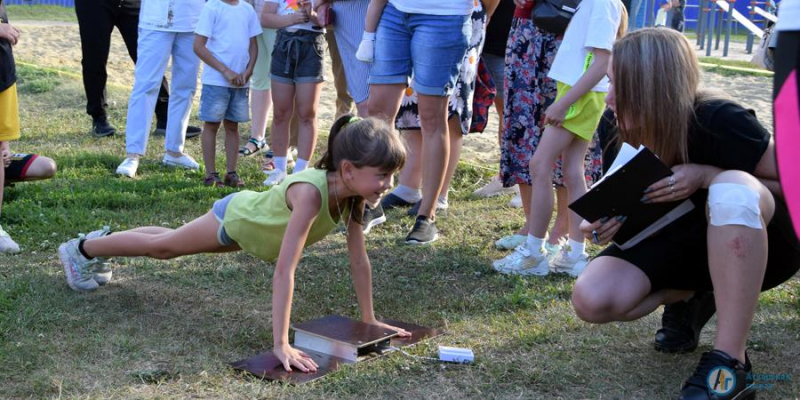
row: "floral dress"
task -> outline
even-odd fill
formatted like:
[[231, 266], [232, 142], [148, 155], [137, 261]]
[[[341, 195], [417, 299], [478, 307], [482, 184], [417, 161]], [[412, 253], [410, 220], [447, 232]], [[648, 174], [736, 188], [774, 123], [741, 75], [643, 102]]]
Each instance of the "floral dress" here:
[[[458, 78], [448, 105], [448, 119], [458, 114], [463, 135], [468, 134], [472, 120], [472, 106], [479, 58], [483, 47], [487, 17], [480, 0], [475, 0], [471, 16], [472, 28], [468, 46], [460, 68]], [[401, 105], [395, 121], [395, 127], [399, 130], [409, 130], [420, 129], [417, 94], [409, 85], [406, 90], [401, 101]]]
[[[505, 187], [521, 184], [531, 185], [529, 162], [539, 142], [544, 129], [544, 120], [545, 110], [556, 100], [556, 81], [547, 76], [561, 41], [561, 37], [536, 28], [530, 18], [530, 12], [535, 2], [531, 2], [525, 7], [516, 9], [506, 48], [504, 78], [504, 128], [501, 139], [501, 154], [500, 167], [501, 181]], [[592, 184], [602, 175], [602, 155], [596, 133], [586, 154], [586, 178], [588, 186]], [[554, 185], [565, 186], [561, 169], [561, 160], [559, 156], [554, 165], [553, 181]]]

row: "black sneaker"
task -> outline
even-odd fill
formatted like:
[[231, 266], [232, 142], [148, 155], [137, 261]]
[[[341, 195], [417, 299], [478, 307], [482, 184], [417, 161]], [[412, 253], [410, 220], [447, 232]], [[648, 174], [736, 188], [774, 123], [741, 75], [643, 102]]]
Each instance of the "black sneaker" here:
[[438, 230], [433, 221], [429, 220], [427, 216], [418, 216], [414, 225], [411, 231], [406, 238], [405, 243], [415, 245], [432, 243], [438, 239]]
[[383, 223], [387, 220], [381, 204], [380, 202], [374, 209], [369, 207], [370, 206], [365, 206], [364, 214], [362, 218], [363, 226], [363, 230], [364, 234], [368, 234], [373, 227]]
[[684, 384], [678, 400], [754, 400], [756, 396], [756, 390], [752, 376], [752, 366], [747, 355], [744, 364], [721, 350], [714, 350], [703, 354], [694, 373]]
[[[436, 211], [437, 215], [446, 216], [449, 205], [448, 203], [442, 204], [437, 200], [435, 211]], [[413, 206], [407, 211], [407, 215], [414, 216], [418, 215], [421, 204], [421, 200], [413, 204]]]
[[111, 136], [116, 134], [117, 130], [114, 126], [109, 123], [107, 117], [101, 117], [93, 120], [92, 129], [91, 133], [95, 137], [104, 137]]
[[657, 351], [668, 353], [685, 353], [694, 351], [698, 346], [701, 330], [715, 312], [715, 305], [713, 292], [698, 292], [687, 301], [682, 301], [665, 306], [662, 318], [662, 328], [656, 332], [654, 346]]
[[[199, 136], [202, 132], [202, 129], [198, 127], [189, 125], [186, 130], [185, 135], [187, 139]], [[154, 132], [155, 135], [161, 136], [165, 136], [166, 132], [166, 123], [163, 124], [157, 121], [157, 126]]]
[[408, 207], [413, 205], [413, 203], [407, 201], [396, 195], [392, 193], [387, 194], [381, 201], [381, 206], [386, 210], [403, 207]]

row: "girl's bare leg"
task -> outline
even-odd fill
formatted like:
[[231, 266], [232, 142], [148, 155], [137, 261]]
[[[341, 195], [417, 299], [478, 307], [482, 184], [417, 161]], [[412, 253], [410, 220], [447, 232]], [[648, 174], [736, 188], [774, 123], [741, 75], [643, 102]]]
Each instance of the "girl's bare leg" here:
[[295, 88], [296, 103], [299, 126], [298, 135], [298, 159], [310, 161], [314, 150], [317, 138], [317, 111], [321, 93], [322, 83], [298, 83]]
[[238, 123], [226, 120], [223, 123], [225, 134], [225, 142], [226, 164], [227, 172], [231, 172], [236, 171], [238, 156], [239, 142]]
[[213, 252], [225, 252], [239, 250], [239, 245], [221, 246], [217, 239], [217, 231], [220, 225], [213, 213], [209, 211], [204, 215], [175, 230], [166, 230], [161, 233], [153, 233], [160, 227], [148, 227], [137, 230], [119, 232], [100, 238], [86, 240], [83, 245], [84, 252], [91, 257], [135, 256], [144, 256], [161, 259], [167, 259], [185, 255]]
[[202, 133], [201, 142], [206, 174], [209, 175], [216, 172], [215, 162], [216, 150], [216, 136], [220, 123], [205, 122]]
[[271, 137], [270, 137], [275, 157], [286, 157], [288, 151], [290, 124], [294, 112], [295, 96], [295, 85], [272, 80], [273, 120], [272, 124]]

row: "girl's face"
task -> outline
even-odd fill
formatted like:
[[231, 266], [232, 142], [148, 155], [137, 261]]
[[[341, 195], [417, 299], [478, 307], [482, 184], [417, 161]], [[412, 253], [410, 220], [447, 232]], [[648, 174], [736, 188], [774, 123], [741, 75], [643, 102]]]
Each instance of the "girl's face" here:
[[366, 202], [373, 204], [377, 202], [385, 193], [393, 187], [393, 173], [385, 171], [376, 167], [363, 167], [359, 168], [353, 167], [348, 169], [346, 178], [350, 181], [349, 185], [358, 195], [364, 198]]
[[607, 75], [609, 79], [610, 84], [609, 86], [609, 90], [605, 99], [607, 105], [616, 115], [615, 92], [615, 85], [612, 66], [613, 64], [613, 57], [608, 64]]

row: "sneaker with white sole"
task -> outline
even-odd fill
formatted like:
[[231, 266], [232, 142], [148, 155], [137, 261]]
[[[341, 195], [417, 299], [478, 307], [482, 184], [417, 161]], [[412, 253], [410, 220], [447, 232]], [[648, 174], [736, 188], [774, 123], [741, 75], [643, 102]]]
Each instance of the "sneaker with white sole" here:
[[508, 204], [508, 206], [516, 208], [521, 208], [523, 207], [521, 195], [518, 194], [510, 200]]
[[194, 170], [199, 170], [199, 164], [190, 156], [186, 154], [182, 154], [178, 157], [173, 156], [166, 152], [162, 160], [162, 164], [173, 167], [180, 167], [185, 169]]
[[2, 226], [0, 226], [0, 254], [5, 253], [11, 254], [20, 252], [20, 247], [10, 236], [7, 232], [3, 230]]
[[366, 205], [362, 219], [363, 225], [363, 232], [365, 235], [368, 234], [373, 227], [386, 222], [387, 219], [383, 210], [381, 203], [379, 203], [373, 208]]
[[544, 243], [544, 250], [546, 255], [548, 259], [552, 261], [552, 260], [563, 248], [567, 246], [566, 242], [568, 241], [564, 238], [560, 238], [556, 244], [551, 244], [547, 239]]
[[495, 245], [497, 249], [504, 250], [513, 250], [518, 246], [526, 243], [527, 239], [527, 235], [514, 234], [503, 237], [496, 241]]
[[545, 276], [550, 272], [549, 263], [545, 254], [540, 251], [534, 252], [530, 251], [525, 244], [517, 247], [513, 253], [493, 263], [493, 268], [497, 271], [504, 274], [528, 276], [530, 275]]
[[118, 166], [116, 170], [116, 174], [126, 176], [131, 178], [135, 177], [139, 164], [139, 160], [132, 158], [125, 158], [125, 160]]
[[[111, 259], [99, 257], [96, 257], [90, 260], [92, 267], [93, 279], [101, 286], [106, 284], [112, 279]], [[102, 229], [93, 231], [85, 235], [79, 235], [79, 239], [94, 239], [103, 237], [111, 234], [110, 227], [105, 225]]]
[[265, 186], [272, 186], [280, 184], [282, 181], [286, 179], [287, 175], [286, 171], [277, 170], [273, 170], [264, 181], [263, 184]]
[[496, 175], [488, 183], [482, 187], [474, 191], [472, 195], [479, 198], [487, 198], [507, 194], [518, 193], [518, 186], [504, 187], [502, 183]]
[[93, 273], [92, 271], [93, 263], [85, 258], [80, 252], [78, 247], [81, 239], [77, 238], [62, 244], [58, 250], [60, 260], [63, 266], [68, 285], [74, 290], [83, 292], [96, 290], [99, 285], [93, 278]]
[[569, 246], [562, 246], [561, 250], [551, 259], [551, 266], [554, 272], [566, 273], [573, 277], [578, 277], [583, 271], [588, 263], [588, 254], [585, 252], [577, 256], [571, 256]]

